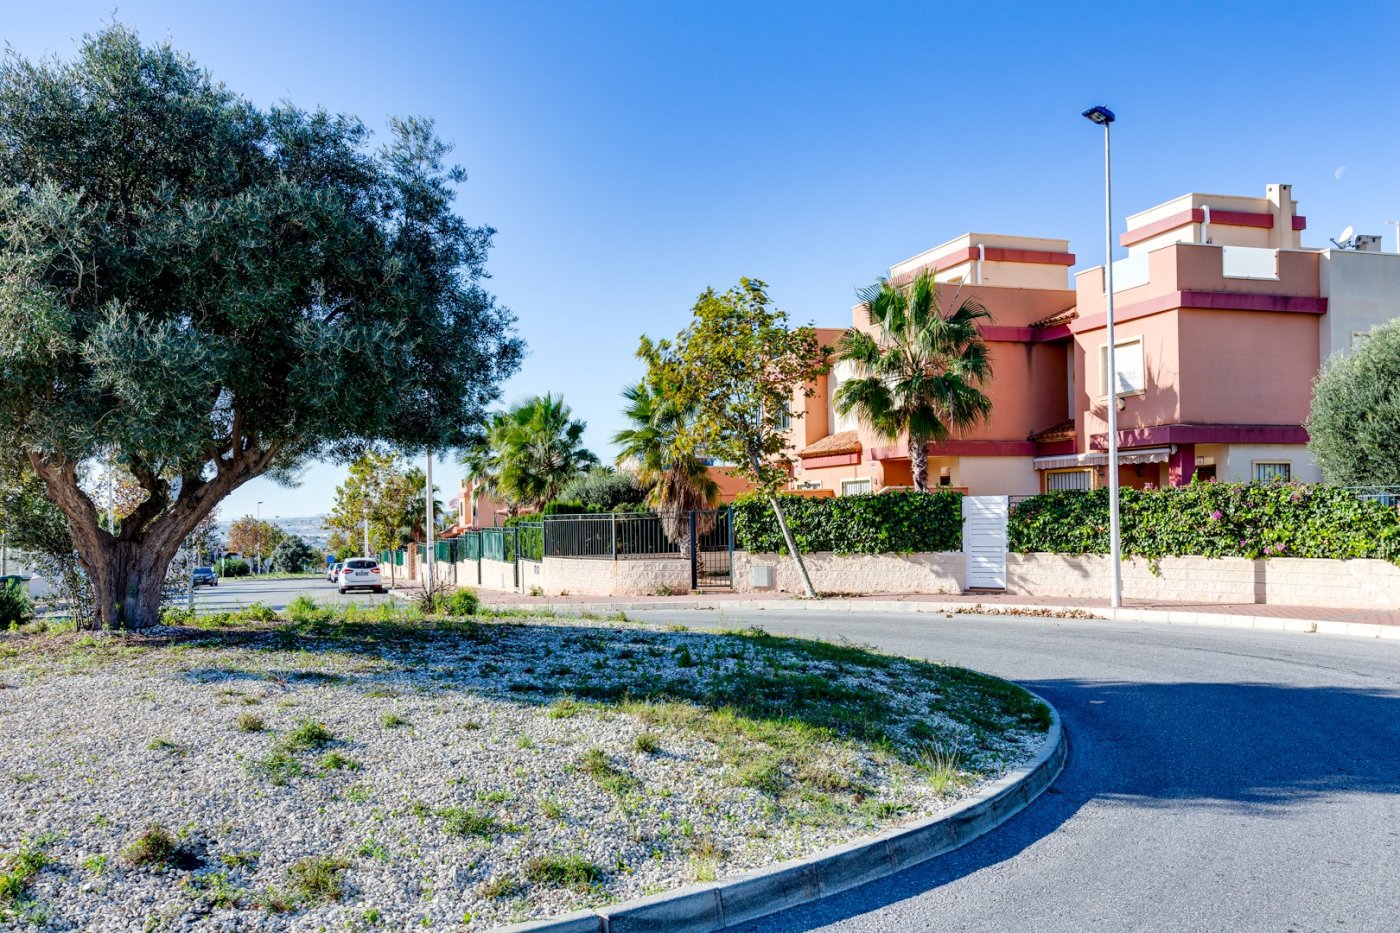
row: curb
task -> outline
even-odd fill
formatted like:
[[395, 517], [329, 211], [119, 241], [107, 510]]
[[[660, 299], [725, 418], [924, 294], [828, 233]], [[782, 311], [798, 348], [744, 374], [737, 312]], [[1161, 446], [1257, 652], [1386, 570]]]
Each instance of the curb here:
[[1047, 702], [1053, 720], [1034, 759], [949, 809], [931, 817], [805, 857], [711, 883], [695, 885], [590, 911], [579, 911], [553, 918], [496, 928], [492, 933], [623, 933], [662, 930], [672, 933], [713, 933], [880, 879], [947, 853], [997, 827], [1028, 806], [1058, 777], [1069, 753], [1059, 712]]
[[1085, 615], [1108, 621], [1188, 625], [1308, 634], [1340, 635], [1376, 639], [1400, 640], [1400, 625], [1215, 613], [1207, 611], [1090, 607], [1047, 604], [1023, 604], [1001, 603], [990, 605], [930, 601], [825, 599], [816, 601], [795, 599], [753, 600], [716, 600], [692, 599], [666, 603], [643, 602], [503, 604], [486, 607], [500, 609], [550, 612], [555, 615], [662, 610], [705, 610], [747, 612], [770, 610], [801, 611], [903, 613], [928, 613], [970, 615], [1022, 614], [1043, 617], [1059, 613]]

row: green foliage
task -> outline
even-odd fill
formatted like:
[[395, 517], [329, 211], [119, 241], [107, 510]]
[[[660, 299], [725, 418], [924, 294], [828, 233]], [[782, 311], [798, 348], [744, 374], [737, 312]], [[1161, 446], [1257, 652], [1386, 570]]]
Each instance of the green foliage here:
[[583, 889], [599, 880], [603, 874], [602, 868], [578, 855], [567, 856], [543, 856], [532, 858], [526, 865], [526, 876], [531, 882], [573, 887], [577, 889]]
[[282, 540], [273, 550], [271, 556], [271, 567], [274, 572], [287, 573], [299, 573], [317, 565], [321, 558], [318, 552], [313, 549], [300, 537], [290, 536]]
[[451, 617], [463, 617], [472, 616], [476, 614], [480, 604], [479, 598], [473, 590], [462, 588], [454, 591], [450, 594], [439, 596], [439, 611]]
[[1311, 409], [1306, 424], [1309, 435], [1309, 449], [1327, 481], [1347, 485], [1400, 485], [1400, 377], [1400, 321], [1373, 328], [1366, 340], [1345, 356], [1335, 354], [1325, 363], [1316, 380]]
[[599, 462], [596, 455], [584, 448], [582, 442], [586, 421], [572, 418], [572, 410], [559, 395], [547, 394], [530, 398], [492, 416], [485, 444], [468, 450], [462, 462], [487, 494], [499, 498], [513, 508], [536, 512], [560, 497], [561, 489]]
[[[1194, 482], [1186, 486], [1141, 491], [1121, 490], [1122, 549], [1125, 555], [1152, 558], [1187, 555], [1248, 558], [1289, 557], [1345, 559], [1372, 558], [1400, 561], [1400, 516], [1394, 508], [1358, 496], [1340, 487], [1291, 483], [1241, 484]], [[1017, 552], [1107, 553], [1109, 549], [1108, 490], [1062, 491], [1031, 497], [1013, 507], [1009, 524], [1009, 547]]]
[[253, 557], [260, 555], [266, 559], [288, 536], [280, 527], [268, 521], [258, 519], [251, 515], [245, 515], [231, 523], [227, 541], [227, 551]]
[[[580, 512], [607, 513], [626, 510], [641, 505], [646, 498], [647, 490], [635, 474], [606, 467], [596, 467], [576, 477], [561, 488], [557, 500], [558, 504], [568, 503], [578, 505]], [[552, 514], [547, 505], [543, 514]]]
[[890, 441], [908, 437], [915, 490], [927, 491], [927, 444], [969, 429], [990, 415], [991, 404], [981, 387], [991, 378], [991, 368], [979, 325], [992, 316], [973, 299], [964, 300], [946, 316], [942, 311], [939, 290], [932, 273], [924, 270], [909, 285], [897, 285], [883, 278], [859, 294], [877, 331], [874, 335], [852, 328], [846, 331], [838, 343], [837, 358], [857, 365], [859, 376], [841, 383], [832, 401], [842, 415], [855, 410], [862, 422]]
[[241, 558], [226, 558], [217, 563], [216, 568], [222, 577], [235, 578], [248, 576], [251, 572], [250, 564]]
[[178, 842], [170, 832], [158, 824], [152, 824], [137, 837], [123, 852], [123, 856], [128, 863], [134, 866], [164, 867], [173, 864], [179, 852]]
[[0, 629], [27, 624], [34, 619], [34, 606], [22, 581], [16, 579], [0, 580]]
[[[961, 495], [949, 492], [891, 492], [879, 494], [816, 498], [789, 495], [779, 497], [800, 551], [805, 553], [829, 551], [841, 554], [861, 554], [954, 551], [961, 550]], [[736, 547], [752, 552], [782, 552], [786, 546], [767, 499], [752, 495], [738, 498], [733, 505]]]
[[[132, 588], [127, 578], [163, 571], [183, 534], [237, 486], [262, 474], [285, 478], [311, 459], [353, 456], [375, 441], [407, 449], [465, 446], [477, 440], [501, 381], [518, 367], [521, 350], [510, 315], [483, 287], [493, 230], [468, 224], [453, 211], [456, 186], [466, 179], [428, 119], [391, 119], [385, 144], [371, 149], [368, 128], [356, 118], [280, 104], [264, 109], [241, 97], [169, 44], [144, 45], [133, 31], [116, 24], [82, 41], [72, 59], [29, 60], [11, 51], [0, 64], [0, 332], [6, 336], [0, 371], [0, 457], [25, 451], [72, 519], [86, 562], [112, 569], [101, 611], [106, 624], [152, 625], [158, 610], [151, 586]], [[107, 456], [149, 494], [120, 524], [119, 534], [144, 560], [118, 560], [116, 547], [95, 533], [94, 506], [80, 497], [76, 465]]]

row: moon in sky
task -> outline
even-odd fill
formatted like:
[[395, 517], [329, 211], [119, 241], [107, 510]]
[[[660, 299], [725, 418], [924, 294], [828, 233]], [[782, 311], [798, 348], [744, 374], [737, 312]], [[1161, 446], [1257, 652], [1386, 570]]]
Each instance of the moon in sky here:
[[1340, 180], [1346, 172], [1348, 166], [1340, 165], [1334, 171], [1334, 179]]

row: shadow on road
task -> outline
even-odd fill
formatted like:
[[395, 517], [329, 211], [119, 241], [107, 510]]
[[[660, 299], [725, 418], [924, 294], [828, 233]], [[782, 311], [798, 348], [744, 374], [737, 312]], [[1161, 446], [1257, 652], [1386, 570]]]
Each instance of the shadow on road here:
[[901, 902], [1013, 858], [1057, 830], [1087, 804], [1158, 809], [1215, 808], [1265, 819], [1285, 817], [1290, 808], [1318, 799], [1351, 794], [1400, 794], [1400, 693], [1338, 688], [1306, 688], [1267, 684], [1175, 683], [1126, 683], [1073, 680], [1024, 681], [1060, 709], [1070, 741], [1070, 758], [1059, 780], [1031, 806], [1003, 826], [953, 852], [895, 876], [740, 927], [746, 933], [810, 930]]

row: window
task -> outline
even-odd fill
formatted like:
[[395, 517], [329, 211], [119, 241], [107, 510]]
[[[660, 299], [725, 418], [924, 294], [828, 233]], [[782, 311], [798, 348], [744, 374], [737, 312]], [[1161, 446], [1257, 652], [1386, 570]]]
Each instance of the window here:
[[1253, 478], [1255, 482], [1265, 483], [1277, 480], [1286, 482], [1291, 479], [1291, 462], [1274, 462], [1256, 461], [1253, 465]]
[[[1119, 396], [1145, 393], [1145, 372], [1142, 342], [1139, 338], [1115, 343], [1115, 360], [1117, 371], [1117, 392]], [[1100, 346], [1099, 375], [1099, 395], [1106, 398], [1108, 394], [1107, 386], [1108, 354], [1106, 344]]]
[[850, 480], [841, 481], [841, 495], [845, 496], [852, 495], [870, 494], [872, 491], [872, 480], [868, 479]]
[[1081, 491], [1089, 491], [1092, 487], [1092, 469], [1075, 469], [1073, 470], [1050, 471], [1046, 473], [1046, 491], [1076, 490]]
[[791, 429], [791, 411], [789, 406], [785, 406], [779, 418], [779, 429], [785, 431]]

